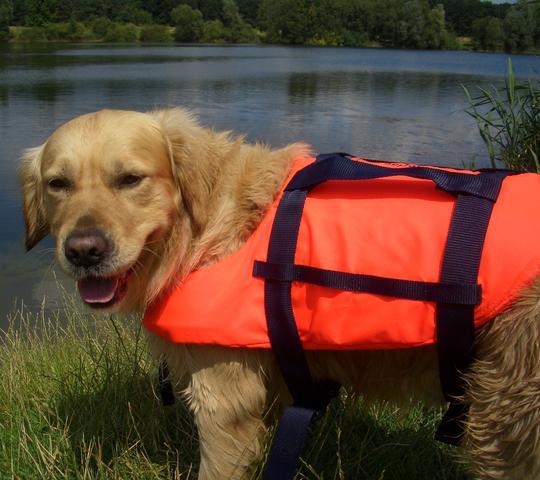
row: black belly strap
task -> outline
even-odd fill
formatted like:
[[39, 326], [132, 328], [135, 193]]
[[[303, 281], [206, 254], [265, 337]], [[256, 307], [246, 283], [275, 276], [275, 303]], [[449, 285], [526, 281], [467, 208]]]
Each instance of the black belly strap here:
[[[481, 302], [481, 286], [476, 284], [483, 245], [492, 210], [504, 178], [513, 172], [502, 170], [485, 170], [475, 174], [418, 166], [391, 168], [380, 164], [354, 161], [349, 155], [341, 154], [319, 155], [314, 163], [297, 172], [286, 187], [278, 206], [269, 241], [267, 262], [255, 262], [253, 275], [265, 278], [265, 311], [270, 341], [276, 360], [293, 399], [293, 405], [286, 410], [279, 423], [263, 477], [266, 480], [284, 480], [293, 478], [312, 419], [325, 409], [331, 398], [337, 394], [339, 386], [335, 382], [315, 380], [311, 375], [297, 328], [291, 301], [291, 285], [294, 280], [336, 289], [369, 293], [413, 300], [437, 302], [436, 320], [439, 367], [442, 390], [450, 406], [437, 432], [437, 439], [450, 443], [458, 443], [463, 433], [463, 417], [468, 408], [458, 400], [465, 393], [461, 374], [466, 371], [473, 357], [474, 337], [474, 307]], [[294, 264], [298, 234], [305, 202], [310, 190], [327, 180], [364, 180], [401, 175], [430, 180], [456, 198], [438, 283], [421, 282], [339, 272]]]

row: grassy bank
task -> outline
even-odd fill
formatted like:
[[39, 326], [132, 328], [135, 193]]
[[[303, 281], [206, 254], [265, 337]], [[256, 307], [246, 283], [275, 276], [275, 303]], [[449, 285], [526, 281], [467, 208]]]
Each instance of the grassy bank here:
[[[0, 479], [196, 479], [198, 450], [196, 432], [189, 414], [179, 401], [175, 407], [162, 407], [155, 390], [157, 368], [145, 349], [144, 335], [136, 319], [100, 318], [79, 311], [76, 305], [67, 301], [53, 317], [21, 311], [12, 314], [11, 326], [2, 337], [0, 346]], [[453, 450], [433, 442], [432, 437], [440, 413], [419, 407], [400, 420], [391, 406], [385, 405], [362, 409], [360, 399], [345, 395], [334, 403], [313, 434], [299, 478], [320, 479], [440, 479], [465, 480], [469, 478], [458, 463], [453, 461]]]
[[85, 43], [110, 42], [125, 43], [148, 42], [165, 43], [174, 41], [175, 28], [163, 25], [137, 25], [130, 23], [119, 23], [99, 18], [85, 23], [81, 22], [61, 23], [50, 23], [40, 27], [13, 26], [9, 28], [9, 40], [14, 43], [46, 43], [50, 42]]
[[[86, 22], [52, 23], [39, 27], [10, 26], [8, 38], [10, 43], [19, 44], [73, 43], [82, 44], [106, 43], [139, 44], [150, 43], [161, 44], [190, 43], [194, 45], [201, 44], [270, 44], [266, 33], [255, 29], [248, 32], [234, 32], [216, 21], [204, 22], [201, 37], [196, 41], [186, 41], [176, 40], [176, 29], [170, 26], [154, 24], [142, 25], [114, 22], [101, 18]], [[303, 46], [323, 47], [387, 48], [379, 41], [360, 37], [348, 43], [338, 36], [327, 35], [315, 37], [305, 42]], [[459, 51], [461, 50], [487, 53], [504, 52], [504, 48], [492, 49], [482, 49], [477, 45], [472, 37], [457, 37], [445, 45], [442, 49]], [[540, 54], [540, 47], [533, 47], [522, 50], [518, 54], [535, 55]]]
[[188, 478], [196, 453], [196, 434], [187, 414], [182, 408], [162, 409], [153, 388], [155, 369], [145, 350], [142, 332], [134, 322], [100, 319], [79, 312], [75, 306], [68, 303], [53, 319], [20, 311], [13, 315], [10, 328], [2, 340], [0, 353], [0, 478], [40, 479], [157, 478]]

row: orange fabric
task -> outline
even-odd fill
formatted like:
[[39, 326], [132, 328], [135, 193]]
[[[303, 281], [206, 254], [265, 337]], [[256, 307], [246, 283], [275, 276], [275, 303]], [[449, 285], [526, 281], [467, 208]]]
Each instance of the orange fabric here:
[[[313, 190], [307, 198], [299, 234], [295, 263], [326, 269], [437, 283], [455, 197], [437, 188], [432, 181], [399, 176], [365, 181], [343, 181], [326, 182]], [[239, 250], [217, 263], [191, 273], [172, 293], [156, 301], [146, 312], [144, 324], [148, 330], [174, 343], [216, 344], [232, 347], [270, 348], [264, 312], [264, 280], [252, 276], [253, 260], [266, 260], [269, 237], [279, 198], [269, 209], [258, 228]], [[295, 282], [292, 287], [292, 302], [300, 337], [305, 349], [389, 349], [435, 344], [435, 304], [360, 293], [346, 292]], [[524, 174], [505, 178], [489, 224], [477, 282], [483, 286], [482, 302], [475, 310], [475, 324], [480, 327], [514, 301], [519, 293], [540, 273], [540, 175]], [[313, 160], [302, 159], [297, 162], [291, 175]], [[404, 165], [384, 163], [398, 169]]]

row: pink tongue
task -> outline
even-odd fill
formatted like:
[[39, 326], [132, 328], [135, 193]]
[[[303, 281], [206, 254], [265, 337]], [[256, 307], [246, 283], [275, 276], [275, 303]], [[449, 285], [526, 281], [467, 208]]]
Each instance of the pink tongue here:
[[98, 278], [86, 278], [77, 282], [79, 292], [83, 300], [88, 303], [105, 303], [111, 301], [114, 297], [118, 281], [117, 278], [100, 279]]

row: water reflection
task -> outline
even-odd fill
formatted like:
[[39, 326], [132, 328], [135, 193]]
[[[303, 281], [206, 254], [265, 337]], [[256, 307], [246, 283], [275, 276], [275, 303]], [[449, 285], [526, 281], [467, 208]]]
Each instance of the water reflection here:
[[318, 85], [319, 75], [312, 73], [308, 74], [302, 73], [294, 73], [289, 76], [288, 83], [288, 90], [289, 100], [293, 103], [306, 101], [306, 103], [314, 100], [318, 93]]
[[5, 106], [8, 103], [9, 99], [9, 87], [2, 85], [0, 85], [0, 103]]
[[[57, 101], [59, 95], [68, 95], [73, 94], [74, 88], [74, 82], [59, 80], [61, 81], [49, 81], [36, 83], [29, 86], [28, 90], [33, 100], [44, 102], [53, 103]], [[16, 93], [20, 94], [19, 91]]]

